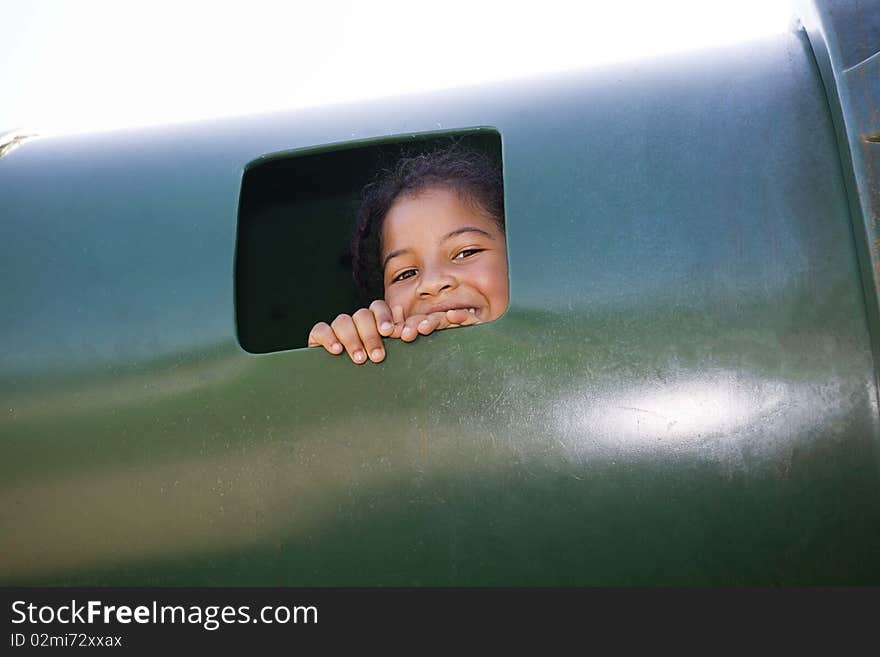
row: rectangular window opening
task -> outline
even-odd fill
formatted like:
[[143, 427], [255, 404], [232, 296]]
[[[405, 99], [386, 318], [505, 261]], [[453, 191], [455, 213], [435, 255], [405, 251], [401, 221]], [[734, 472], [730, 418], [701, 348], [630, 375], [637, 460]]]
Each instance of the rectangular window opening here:
[[393, 167], [399, 158], [459, 145], [486, 154], [501, 169], [501, 137], [494, 129], [479, 129], [440, 134], [414, 135], [347, 147], [336, 145], [320, 152], [286, 153], [259, 159], [245, 170], [240, 199], [235, 260], [235, 300], [237, 335], [243, 350], [259, 354], [305, 347], [310, 329], [317, 321], [331, 321], [341, 313], [351, 313], [359, 307], [360, 299], [352, 277], [351, 237], [362, 190], [381, 171]]

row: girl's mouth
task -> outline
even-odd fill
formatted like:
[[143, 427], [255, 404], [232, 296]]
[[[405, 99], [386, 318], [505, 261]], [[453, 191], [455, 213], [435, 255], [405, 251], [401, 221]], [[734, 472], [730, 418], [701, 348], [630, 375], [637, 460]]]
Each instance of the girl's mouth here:
[[460, 311], [466, 311], [473, 315], [476, 315], [478, 310], [477, 307], [464, 306], [447, 304], [432, 306], [420, 311], [422, 314], [430, 314], [439, 312]]

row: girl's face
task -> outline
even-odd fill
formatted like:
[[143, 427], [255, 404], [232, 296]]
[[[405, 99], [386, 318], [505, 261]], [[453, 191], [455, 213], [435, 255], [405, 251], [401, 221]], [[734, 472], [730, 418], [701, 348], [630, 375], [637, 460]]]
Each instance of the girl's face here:
[[455, 192], [442, 188], [429, 188], [413, 196], [403, 196], [394, 201], [383, 222], [381, 255], [384, 274], [385, 301], [391, 308], [402, 305], [404, 317], [456, 309], [474, 310], [478, 321], [489, 321], [499, 318], [507, 309], [509, 295], [508, 272], [505, 235], [496, 222], [473, 203], [463, 199]]

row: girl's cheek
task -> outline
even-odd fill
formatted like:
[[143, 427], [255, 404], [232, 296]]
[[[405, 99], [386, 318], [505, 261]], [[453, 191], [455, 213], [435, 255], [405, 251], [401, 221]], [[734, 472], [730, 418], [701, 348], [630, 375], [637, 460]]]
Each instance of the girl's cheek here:
[[388, 306], [392, 308], [397, 305], [403, 306], [405, 313], [408, 313], [408, 305], [404, 297], [398, 289], [386, 289], [385, 297], [385, 301]]

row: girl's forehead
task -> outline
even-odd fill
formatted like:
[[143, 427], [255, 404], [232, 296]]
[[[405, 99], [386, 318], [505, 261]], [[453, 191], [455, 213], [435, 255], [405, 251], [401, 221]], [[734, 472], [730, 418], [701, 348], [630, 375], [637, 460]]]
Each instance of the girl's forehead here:
[[412, 195], [402, 196], [395, 200], [385, 217], [382, 229], [383, 248], [390, 242], [398, 240], [429, 240], [447, 235], [451, 231], [461, 227], [471, 225], [493, 234], [500, 232], [496, 222], [474, 201], [453, 190], [442, 188], [429, 188]]

